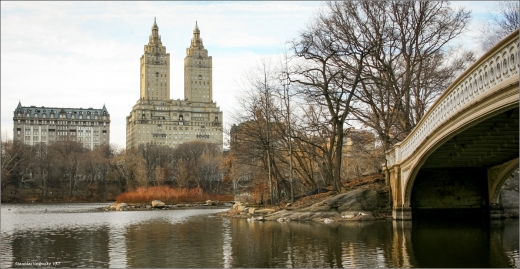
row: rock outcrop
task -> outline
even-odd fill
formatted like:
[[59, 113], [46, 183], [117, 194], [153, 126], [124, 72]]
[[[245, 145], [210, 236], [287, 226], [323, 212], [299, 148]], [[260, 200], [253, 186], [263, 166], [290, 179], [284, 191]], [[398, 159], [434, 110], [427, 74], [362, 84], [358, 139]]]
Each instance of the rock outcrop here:
[[254, 219], [263, 216], [263, 219], [269, 221], [287, 222], [294, 221], [312, 221], [329, 223], [346, 221], [361, 220], [372, 220], [386, 218], [387, 214], [390, 210], [390, 205], [388, 195], [388, 191], [384, 188], [358, 188], [345, 193], [335, 195], [310, 205], [297, 208], [289, 206], [282, 210], [277, 211], [271, 208], [262, 209], [251, 207], [247, 207], [238, 201], [229, 212], [232, 217]]
[[154, 208], [163, 208], [165, 207], [165, 203], [159, 200], [154, 200], [151, 202], [151, 206]]
[[301, 221], [310, 220], [329, 223], [340, 221], [363, 220], [372, 220], [380, 218], [385, 218], [387, 213], [390, 209], [388, 197], [388, 192], [373, 190], [375, 189], [364, 189], [360, 188], [349, 192], [336, 195], [314, 204], [310, 206], [294, 210], [282, 210], [266, 216], [265, 220], [274, 220], [282, 222], [291, 221]]

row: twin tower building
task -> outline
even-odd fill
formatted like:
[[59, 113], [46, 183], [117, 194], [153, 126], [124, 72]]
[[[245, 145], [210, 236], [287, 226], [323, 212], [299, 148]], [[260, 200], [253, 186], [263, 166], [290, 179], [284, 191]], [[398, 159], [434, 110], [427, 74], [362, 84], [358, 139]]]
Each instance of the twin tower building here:
[[170, 54], [166, 52], [166, 47], [162, 44], [158, 26], [154, 20], [148, 44], [144, 46], [144, 53], [140, 59], [140, 96], [126, 120], [126, 149], [135, 148], [146, 143], [175, 147], [181, 144], [192, 141], [202, 141], [214, 143], [222, 146], [223, 139], [222, 112], [213, 100], [212, 57], [208, 55], [208, 51], [204, 48], [197, 22], [193, 31], [190, 47], [186, 49], [186, 56], [184, 60], [184, 99], [170, 99]]
[[[204, 48], [199, 29], [196, 23], [190, 46], [186, 51], [186, 56], [184, 60], [184, 99], [170, 100], [170, 55], [166, 51], [166, 47], [162, 45], [159, 28], [154, 20], [148, 44], [144, 46], [144, 53], [140, 60], [140, 97], [126, 118], [126, 149], [136, 148], [140, 145], [153, 144], [175, 147], [181, 144], [192, 141], [204, 141], [214, 143], [222, 146], [223, 138], [222, 113], [213, 101], [212, 58]], [[90, 149], [110, 144], [110, 115], [104, 105], [102, 109], [65, 108], [28, 106], [23, 108], [20, 101], [15, 110], [13, 119], [14, 123], [13, 129], [14, 139], [28, 145], [46, 144], [61, 141], [75, 141]]]

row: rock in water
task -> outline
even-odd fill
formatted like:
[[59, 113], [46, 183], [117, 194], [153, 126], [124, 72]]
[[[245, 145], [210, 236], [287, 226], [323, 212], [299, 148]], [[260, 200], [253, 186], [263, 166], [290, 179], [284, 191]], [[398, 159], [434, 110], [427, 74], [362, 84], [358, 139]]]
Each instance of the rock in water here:
[[119, 203], [117, 202], [115, 202], [113, 203], [109, 206], [110, 211], [111, 210], [117, 210], [117, 207]]
[[116, 207], [116, 211], [122, 211], [126, 209], [127, 208], [127, 204], [125, 203], [118, 203]]
[[324, 221], [324, 223], [329, 224], [329, 223], [333, 223], [335, 221], [329, 218], [325, 218]]
[[236, 202], [233, 206], [233, 210], [236, 212], [243, 212], [247, 210], [248, 208], [243, 205], [240, 202]]
[[152, 207], [157, 208], [163, 208], [165, 207], [165, 203], [159, 200], [153, 200], [151, 204], [152, 204]]

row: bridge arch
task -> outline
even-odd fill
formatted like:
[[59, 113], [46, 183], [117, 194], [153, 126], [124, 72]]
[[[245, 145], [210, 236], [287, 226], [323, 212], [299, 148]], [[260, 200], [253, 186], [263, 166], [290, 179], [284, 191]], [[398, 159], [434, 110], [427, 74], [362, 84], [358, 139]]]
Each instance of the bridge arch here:
[[492, 167], [488, 169], [488, 179], [490, 180], [489, 193], [490, 200], [489, 201], [491, 205], [496, 205], [500, 206], [500, 192], [502, 187], [512, 174], [516, 170], [519, 168], [519, 158], [515, 158], [515, 159], [499, 165]]
[[[471, 111], [457, 116], [466, 118], [466, 123], [463, 127], [458, 124], [453, 124], [448, 128], [453, 131], [445, 136], [432, 137], [432, 147], [418, 155], [419, 161], [410, 168], [410, 172], [404, 172], [403, 174], [409, 174], [405, 189], [404, 200], [404, 206], [412, 206], [414, 202], [414, 197], [413, 193], [415, 184], [421, 170], [433, 170], [437, 169], [458, 172], [453, 168], [468, 167], [468, 170], [480, 170], [480, 172], [489, 181], [487, 186], [488, 192], [482, 194], [482, 200], [490, 204], [495, 204], [499, 206], [499, 196], [500, 188], [514, 169], [518, 168], [518, 108], [518, 103], [513, 105], [499, 109], [486, 115], [480, 115]], [[481, 132], [499, 122], [506, 121], [511, 118], [513, 122], [508, 127], [498, 131], [491, 132], [482, 136], [477, 135], [474, 139], [468, 140], [473, 134]], [[501, 151], [489, 156], [476, 156], [482, 160], [471, 163], [471, 155], [465, 154], [470, 151], [482, 153], [486, 151], [486, 147], [493, 144], [495, 148]], [[505, 137], [511, 137], [510, 140], [506, 141], [507, 145], [501, 142], [484, 142], [485, 139], [501, 141]], [[455, 162], [455, 163], [435, 165], [445, 156], [445, 162]], [[448, 152], [454, 153], [450, 160]], [[473, 120], [468, 120], [468, 116], [471, 116]], [[452, 146], [459, 145], [458, 149]], [[517, 132], [516, 136], [511, 133]]]
[[[446, 152], [453, 159], [470, 147], [477, 148], [475, 139], [468, 146], [466, 142], [457, 144], [456, 139], [460, 138], [470, 140], [468, 135], [472, 132], [486, 132], [485, 128], [492, 130], [508, 129], [499, 139], [504, 140], [507, 148], [507, 143], [516, 145], [516, 152], [490, 162], [480, 164], [480, 168], [490, 169], [518, 157], [518, 109], [520, 56], [519, 51], [518, 30], [501, 41], [486, 53], [451, 84], [432, 106], [411, 133], [402, 142], [395, 145], [393, 149], [387, 152], [387, 164], [385, 168], [392, 192], [394, 210], [393, 215], [395, 219], [404, 219], [411, 218], [412, 194], [417, 178], [421, 170], [434, 165], [432, 160], [446, 158]], [[490, 183], [489, 194], [485, 199], [487, 203], [497, 200], [496, 195], [498, 182]], [[469, 164], [466, 158], [466, 163], [458, 162], [462, 166], [475, 167], [475, 163]], [[448, 152], [448, 146], [461, 147], [454, 152]], [[472, 133], [474, 138], [484, 139], [487, 137], [476, 133]], [[491, 149], [491, 156], [495, 153], [495, 149]], [[497, 126], [495, 121], [505, 126]], [[508, 119], [512, 114], [517, 116]]]

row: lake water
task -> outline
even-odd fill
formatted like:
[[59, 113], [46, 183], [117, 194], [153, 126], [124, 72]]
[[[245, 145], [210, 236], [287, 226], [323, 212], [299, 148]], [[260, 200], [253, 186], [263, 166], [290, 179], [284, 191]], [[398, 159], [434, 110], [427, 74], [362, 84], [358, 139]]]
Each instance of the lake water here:
[[293, 267], [297, 268], [324, 267], [370, 267], [513, 267], [519, 267], [519, 219], [496, 221], [468, 221], [463, 223], [450, 221], [380, 221], [325, 224], [321, 223], [299, 222], [282, 223], [274, 222], [248, 222], [244, 220], [224, 218], [215, 215], [219, 210], [214, 209], [102, 212], [95, 209], [108, 204], [35, 204], [25, 205], [1, 204], [1, 267], [89, 267], [134, 268], [153, 267], [157, 268], [194, 267], [218, 268], [243, 267]]

